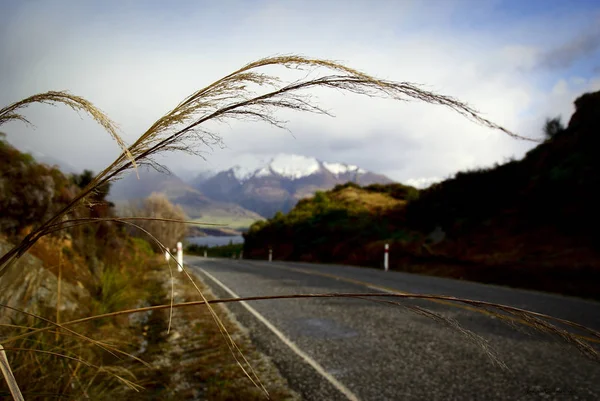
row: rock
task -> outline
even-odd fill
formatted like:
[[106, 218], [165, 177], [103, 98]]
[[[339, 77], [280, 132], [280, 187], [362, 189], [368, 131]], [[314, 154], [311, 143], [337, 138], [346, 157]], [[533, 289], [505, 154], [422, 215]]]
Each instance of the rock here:
[[[55, 309], [57, 305], [57, 286], [58, 280], [56, 276], [44, 267], [41, 260], [31, 255], [26, 253], [0, 278], [0, 303], [20, 310], [39, 315], [48, 309]], [[69, 313], [86, 314], [90, 311], [80, 309], [80, 305], [90, 303], [81, 301], [91, 296], [83, 286], [77, 286], [63, 280], [61, 286], [60, 313]], [[6, 323], [17, 317], [18, 312], [5, 309], [0, 314], [0, 323]], [[13, 247], [10, 243], [0, 240], [0, 255], [7, 252]]]

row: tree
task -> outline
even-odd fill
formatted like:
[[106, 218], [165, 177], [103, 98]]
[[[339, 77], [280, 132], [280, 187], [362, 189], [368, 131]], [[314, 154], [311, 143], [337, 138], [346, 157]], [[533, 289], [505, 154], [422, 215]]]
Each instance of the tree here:
[[[74, 174], [71, 176], [72, 182], [76, 185], [81, 189], [84, 189], [89, 183], [93, 181], [95, 174], [90, 170], [85, 169], [81, 174]], [[105, 202], [110, 190], [111, 184], [110, 182], [105, 182], [95, 188], [94, 192], [91, 193], [89, 199], [93, 202]], [[109, 202], [110, 207], [115, 206]]]
[[[152, 193], [149, 197], [144, 200], [140, 206], [131, 205], [128, 214], [135, 217], [141, 217], [180, 220], [188, 220], [187, 216], [181, 207], [170, 202], [164, 193]], [[185, 237], [187, 230], [186, 224], [166, 221], [147, 220], [135, 221], [135, 224], [147, 231], [166, 247], [172, 249], [178, 241], [180, 241]], [[148, 239], [148, 235], [140, 230], [136, 230], [133, 234]], [[162, 251], [161, 247], [153, 239], [151, 242], [155, 251]]]
[[545, 135], [547, 139], [551, 139], [557, 134], [565, 130], [565, 128], [561, 120], [560, 115], [551, 119], [550, 118], [546, 119], [543, 130]]
[[36, 162], [30, 154], [20, 152], [4, 140], [0, 134], [0, 231], [9, 235], [15, 235], [28, 226], [36, 227], [48, 219], [62, 207], [70, 202], [75, 192], [67, 178], [57, 169]]

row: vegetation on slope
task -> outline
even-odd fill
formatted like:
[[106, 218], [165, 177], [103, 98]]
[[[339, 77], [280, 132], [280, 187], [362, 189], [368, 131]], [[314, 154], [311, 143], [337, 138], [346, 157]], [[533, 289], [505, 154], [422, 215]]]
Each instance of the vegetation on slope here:
[[274, 250], [274, 257], [278, 259], [344, 263], [381, 267], [383, 243], [391, 243], [390, 264], [393, 269], [554, 291], [589, 297], [599, 297], [595, 284], [600, 277], [599, 233], [597, 229], [600, 218], [600, 195], [596, 189], [600, 183], [600, 162], [596, 154], [600, 140], [599, 136], [600, 92], [581, 96], [576, 102], [576, 111], [566, 129], [555, 119], [546, 121], [546, 141], [532, 150], [521, 160], [515, 160], [489, 168], [460, 172], [452, 178], [421, 191], [399, 185], [380, 185], [361, 188], [348, 184], [301, 202], [287, 215], [280, 214], [267, 221], [254, 224], [245, 236], [245, 253], [248, 257], [265, 258], [271, 246]]
[[414, 188], [397, 184], [379, 185], [362, 188], [352, 182], [347, 184], [336, 186], [333, 190], [325, 192], [317, 192], [313, 198], [301, 200], [293, 210], [286, 215], [279, 213], [269, 220], [255, 223], [245, 235], [244, 254], [252, 258], [266, 258], [269, 248], [273, 248], [274, 258], [321, 262], [362, 262], [366, 256], [365, 248], [370, 242], [385, 238], [401, 240], [410, 238], [414, 234], [406, 230], [398, 230], [398, 219], [404, 218], [396, 212], [405, 208], [408, 198], [415, 199], [419, 192]]

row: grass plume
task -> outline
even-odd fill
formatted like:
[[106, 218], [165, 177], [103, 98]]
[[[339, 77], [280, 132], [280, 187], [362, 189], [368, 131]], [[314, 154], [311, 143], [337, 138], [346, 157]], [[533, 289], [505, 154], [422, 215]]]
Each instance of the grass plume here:
[[61, 104], [65, 105], [77, 112], [84, 112], [89, 115], [109, 133], [119, 146], [130, 159], [133, 163], [133, 159], [127, 148], [127, 146], [119, 135], [117, 126], [108, 116], [86, 99], [71, 94], [66, 91], [50, 91], [43, 93], [34, 95], [19, 101], [0, 109], [0, 125], [12, 121], [20, 121], [31, 125], [31, 123], [20, 111], [35, 103], [52, 105]]

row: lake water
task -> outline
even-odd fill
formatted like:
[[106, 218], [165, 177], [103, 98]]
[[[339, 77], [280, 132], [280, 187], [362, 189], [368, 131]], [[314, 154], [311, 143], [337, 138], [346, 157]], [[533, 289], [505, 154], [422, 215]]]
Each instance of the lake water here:
[[234, 244], [240, 244], [244, 242], [243, 236], [205, 236], [203, 237], [187, 237], [186, 240], [188, 243], [203, 246], [207, 246], [211, 247], [215, 246], [228, 245], [230, 241]]

